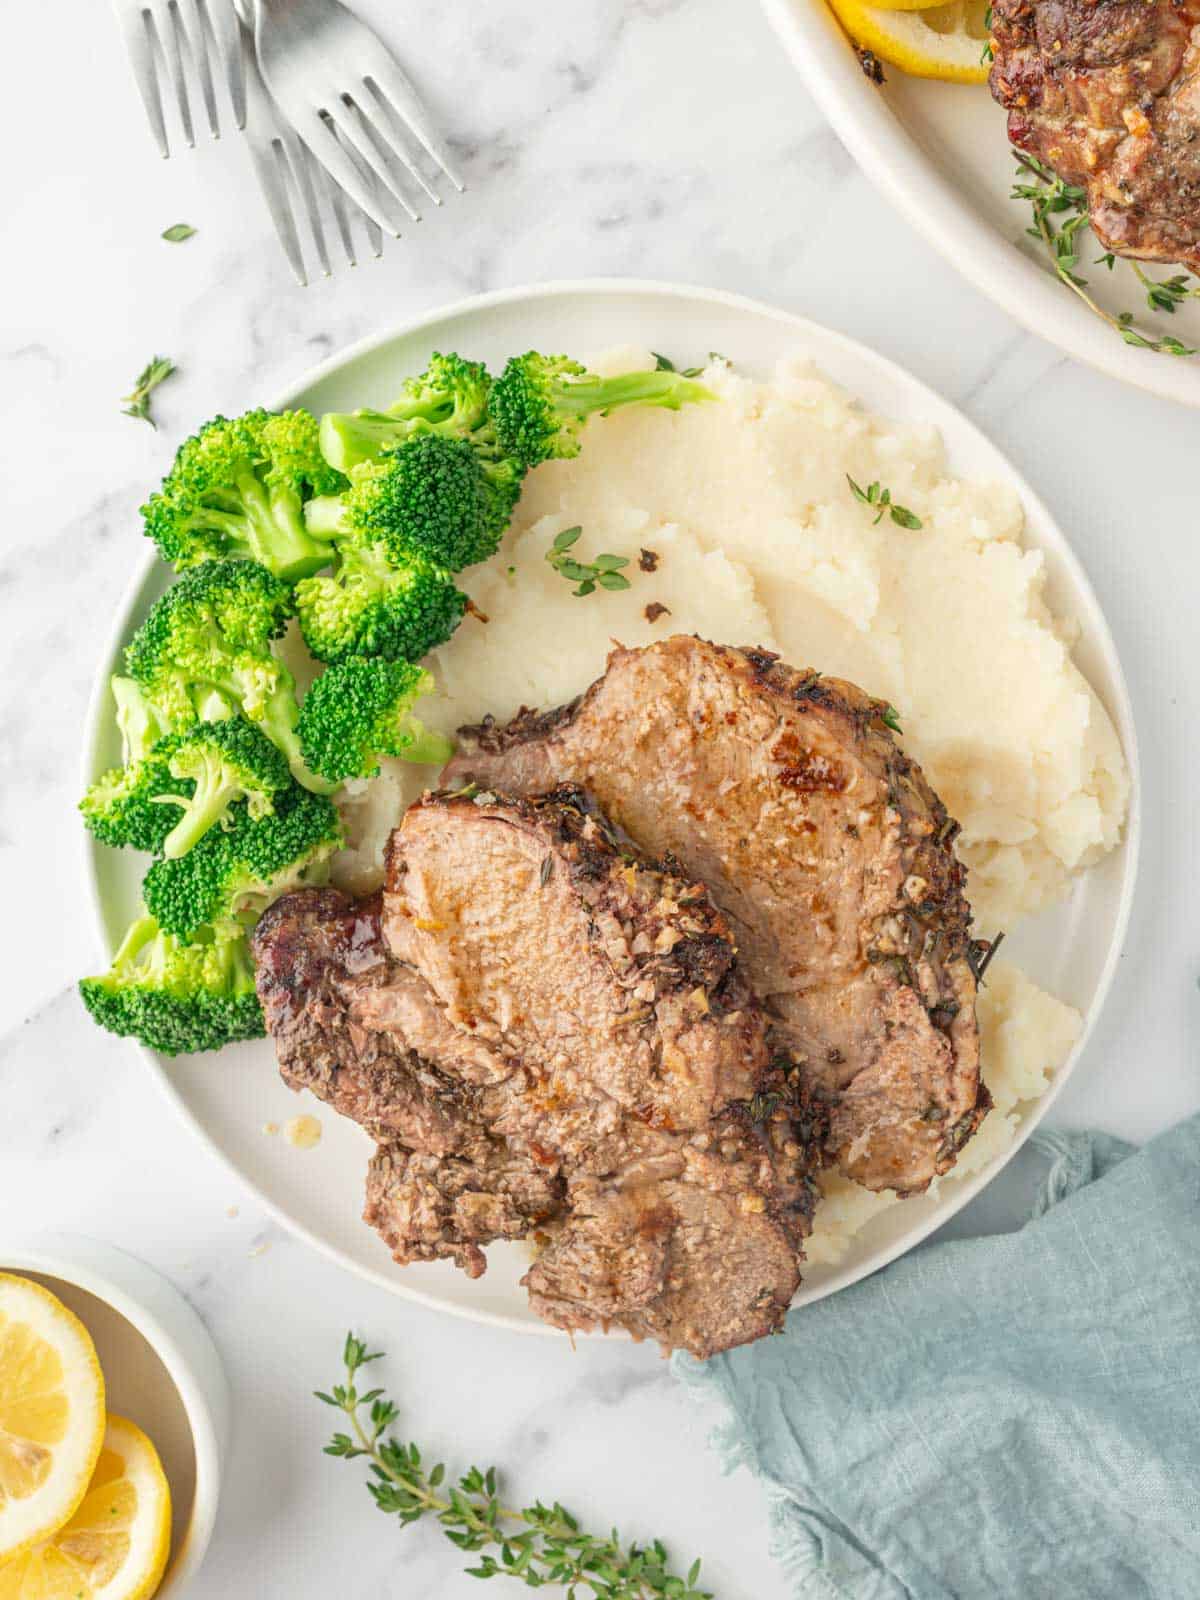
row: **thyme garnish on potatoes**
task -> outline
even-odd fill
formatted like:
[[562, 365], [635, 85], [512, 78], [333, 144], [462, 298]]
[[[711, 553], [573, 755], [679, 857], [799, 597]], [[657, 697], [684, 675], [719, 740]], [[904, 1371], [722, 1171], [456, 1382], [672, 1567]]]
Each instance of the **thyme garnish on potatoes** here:
[[[1091, 226], [1085, 188], [1067, 183], [1036, 158], [1014, 148], [1018, 165], [1016, 178], [1028, 174], [1034, 181], [1014, 183], [1010, 197], [1030, 203], [1033, 222], [1026, 232], [1045, 247], [1058, 278], [1096, 315], [1115, 329], [1129, 346], [1177, 356], [1194, 356], [1198, 352], [1171, 335], [1154, 338], [1136, 328], [1132, 312], [1109, 313], [1089, 293], [1087, 280], [1078, 274], [1079, 254], [1078, 234]], [[1151, 311], [1172, 313], [1186, 298], [1200, 298], [1200, 291], [1185, 274], [1162, 281], [1153, 280], [1135, 263], [1129, 263], [1146, 292], [1146, 303]], [[1095, 263], [1112, 271], [1117, 257], [1110, 251], [1097, 258]]]
[[593, 593], [598, 586], [610, 590], [622, 590], [631, 588], [630, 581], [618, 570], [630, 564], [628, 558], [610, 554], [599, 554], [592, 563], [582, 563], [568, 553], [582, 535], [583, 529], [578, 525], [563, 530], [556, 535], [545, 557], [555, 571], [567, 580], [579, 584], [572, 592], [577, 598]]
[[865, 490], [847, 473], [847, 481], [856, 500], [876, 511], [872, 525], [877, 525], [886, 513], [896, 525], [912, 530], [920, 530], [923, 526], [922, 520], [906, 508], [892, 501], [890, 490], [874, 480]]
[[448, 1540], [464, 1552], [481, 1554], [478, 1564], [465, 1569], [471, 1577], [513, 1577], [532, 1589], [555, 1584], [566, 1589], [570, 1600], [590, 1594], [597, 1600], [712, 1600], [711, 1594], [697, 1588], [701, 1562], [696, 1560], [684, 1578], [670, 1571], [666, 1549], [656, 1540], [646, 1547], [623, 1543], [616, 1531], [601, 1537], [582, 1531], [576, 1518], [558, 1502], [513, 1508], [500, 1503], [497, 1469], [470, 1467], [455, 1484], [447, 1483], [444, 1464], [426, 1466], [416, 1445], [384, 1436], [399, 1416], [398, 1407], [376, 1387], [359, 1394], [355, 1375], [382, 1352], [369, 1353], [365, 1343], [348, 1333], [343, 1352], [346, 1382], [315, 1396], [347, 1416], [351, 1432], [336, 1432], [324, 1453], [344, 1459], [366, 1458], [372, 1477], [366, 1485], [378, 1508], [406, 1526], [430, 1515], [440, 1524]]

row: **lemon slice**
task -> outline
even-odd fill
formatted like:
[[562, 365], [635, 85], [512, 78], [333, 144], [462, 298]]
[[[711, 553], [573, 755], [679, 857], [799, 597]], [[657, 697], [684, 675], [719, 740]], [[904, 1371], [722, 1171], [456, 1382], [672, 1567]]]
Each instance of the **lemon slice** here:
[[954, 0], [949, 4], [924, 9], [865, 4], [860, 0], [828, 0], [833, 10], [854, 41], [910, 75], [966, 83], [984, 83], [990, 66], [981, 58], [990, 33], [986, 22], [987, 0]]
[[114, 1415], [108, 1417], [102, 1448], [83, 1499], [66, 1524], [46, 1540], [7, 1560], [0, 1560], [0, 1600], [148, 1600], [160, 1583], [170, 1549], [170, 1492], [154, 1445], [135, 1424]]
[[45, 1288], [28, 1279], [0, 1273], [0, 1560], [49, 1535], [70, 1517], [85, 1495], [104, 1434], [104, 1384], [92, 1339], [79, 1319]]

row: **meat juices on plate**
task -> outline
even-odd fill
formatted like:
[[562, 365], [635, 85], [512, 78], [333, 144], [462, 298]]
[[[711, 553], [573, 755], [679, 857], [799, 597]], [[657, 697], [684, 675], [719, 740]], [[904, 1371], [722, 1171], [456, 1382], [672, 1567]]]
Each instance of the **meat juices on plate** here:
[[889, 709], [850, 683], [788, 668], [766, 651], [734, 649], [679, 635], [640, 650], [614, 649], [605, 675], [574, 703], [544, 714], [523, 713], [505, 728], [490, 722], [461, 732], [459, 751], [442, 776], [448, 788], [474, 781], [517, 794], [536, 794], [568, 781], [588, 791], [609, 818], [654, 856], [670, 856], [708, 889], [733, 926], [740, 962], [769, 1011], [773, 1042], [791, 1055], [808, 1104], [822, 1099], [828, 1108], [827, 1148], [846, 1173], [869, 1188], [915, 1192], [949, 1169], [988, 1107], [980, 1080], [975, 978], [963, 870], [951, 850], [956, 828], [916, 764], [904, 756], [883, 718]]

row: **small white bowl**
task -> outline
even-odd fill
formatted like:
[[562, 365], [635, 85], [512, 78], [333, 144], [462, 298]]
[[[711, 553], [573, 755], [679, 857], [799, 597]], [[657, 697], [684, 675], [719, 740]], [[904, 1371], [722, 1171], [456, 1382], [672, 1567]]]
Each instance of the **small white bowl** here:
[[199, 1316], [175, 1287], [148, 1266], [123, 1251], [87, 1237], [57, 1232], [0, 1240], [0, 1270], [31, 1277], [49, 1289], [80, 1317], [94, 1340], [105, 1378], [108, 1408], [135, 1421], [156, 1444], [171, 1489], [173, 1514], [171, 1556], [155, 1600], [177, 1600], [198, 1572], [209, 1543], [217, 1511], [221, 1470], [228, 1443], [230, 1411], [229, 1387], [216, 1349]]

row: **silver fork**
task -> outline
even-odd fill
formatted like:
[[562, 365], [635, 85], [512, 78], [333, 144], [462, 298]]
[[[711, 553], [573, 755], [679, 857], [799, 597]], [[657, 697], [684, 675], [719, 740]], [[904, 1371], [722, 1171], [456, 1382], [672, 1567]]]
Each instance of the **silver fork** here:
[[397, 236], [402, 228], [401, 211], [416, 222], [420, 215], [406, 194], [401, 169], [435, 205], [442, 200], [418, 166], [409, 135], [416, 139], [459, 192], [465, 188], [411, 83], [377, 35], [337, 0], [257, 0], [255, 30], [258, 61], [267, 86], [282, 113], [334, 180], [376, 222]]
[[[252, 33], [242, 26], [240, 44], [246, 91], [245, 135], [258, 181], [285, 253], [301, 286], [308, 285], [307, 271], [293, 200], [298, 200], [306, 218], [315, 252], [324, 276], [332, 275], [322, 207], [331, 213], [349, 266], [357, 265], [352, 223], [360, 220], [374, 257], [382, 255], [383, 235], [377, 222], [348, 197], [282, 118], [263, 81], [256, 60]], [[371, 175], [363, 169], [359, 178], [369, 189], [372, 185]]]
[[198, 83], [212, 137], [219, 137], [220, 128], [212, 62], [214, 52], [226, 82], [237, 128], [245, 126], [246, 108], [238, 25], [231, 0], [114, 0], [114, 7], [124, 35], [129, 58], [153, 134], [164, 159], [171, 154], [163, 112], [162, 82], [165, 74], [173, 89], [184, 138], [188, 146], [194, 146], [195, 136], [186, 65], [191, 66]]

